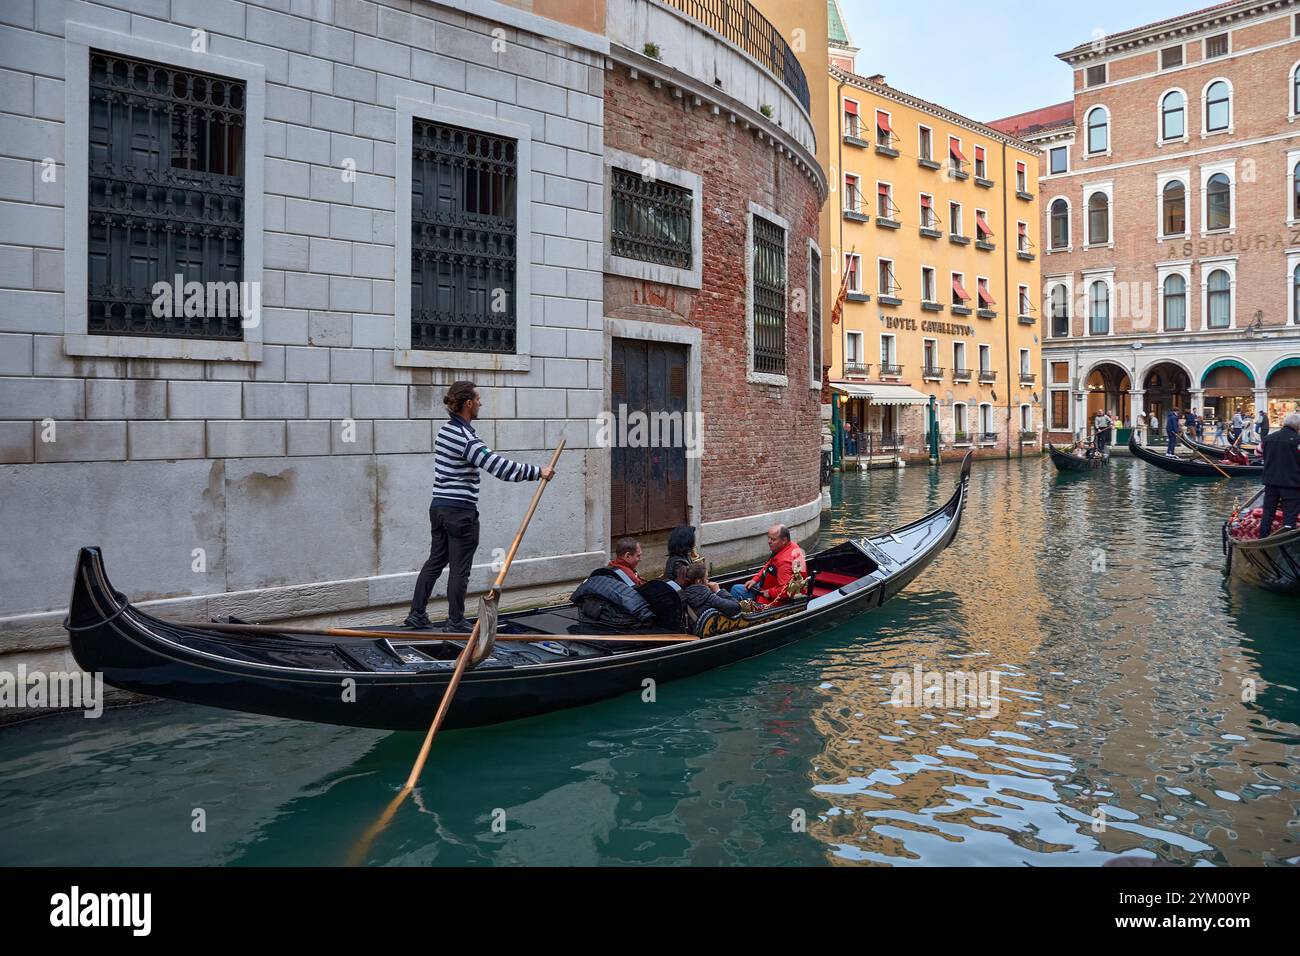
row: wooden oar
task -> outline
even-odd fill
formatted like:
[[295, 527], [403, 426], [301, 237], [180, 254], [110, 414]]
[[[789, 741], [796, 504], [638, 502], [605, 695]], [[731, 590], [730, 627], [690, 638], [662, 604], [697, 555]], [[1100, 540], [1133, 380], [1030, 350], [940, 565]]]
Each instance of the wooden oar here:
[[[306, 626], [288, 626], [202, 622], [167, 621], [176, 626], [233, 634], [250, 634], [346, 637], [364, 639], [387, 639], [408, 642], [433, 641], [467, 641], [472, 635], [458, 632], [442, 632], [407, 630], [371, 630], [347, 628], [317, 628]], [[611, 642], [674, 642], [699, 640], [695, 634], [649, 634], [643, 635], [538, 633], [540, 634], [497, 634], [495, 640], [529, 642], [550, 640], [555, 641]]]
[[[414, 789], [428, 756], [432, 742], [446, 715], [470, 659], [480, 638], [480, 627], [484, 618], [483, 603], [489, 601], [495, 603], [524, 534], [539, 503], [549, 478], [540, 482], [492, 588], [480, 601], [480, 611], [472, 631], [457, 659], [453, 672], [408, 778], [402, 788], [377, 821], [366, 833], [349, 855], [348, 865], [358, 865], [363, 862], [375, 838], [383, 831], [405, 799]], [[549, 467], [553, 470], [565, 445], [565, 440], [561, 438], [553, 454]]]
[[1185, 435], [1180, 435], [1182, 442], [1204, 461], [1213, 467], [1225, 478], [1232, 477], [1220, 467], [1217, 463], [1210, 459], [1192, 444], [1190, 442]]

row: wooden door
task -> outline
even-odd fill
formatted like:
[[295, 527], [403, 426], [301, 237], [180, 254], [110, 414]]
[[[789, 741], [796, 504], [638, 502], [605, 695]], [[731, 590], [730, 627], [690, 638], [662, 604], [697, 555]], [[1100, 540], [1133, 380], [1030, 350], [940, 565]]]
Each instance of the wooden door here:
[[[611, 536], [636, 535], [671, 528], [687, 521], [685, 436], [687, 348], [679, 345], [614, 338], [611, 350], [611, 408], [617, 424], [611, 458]], [[636, 439], [634, 412], [645, 416], [641, 443], [621, 438]], [[656, 425], [653, 413], [670, 413]]]

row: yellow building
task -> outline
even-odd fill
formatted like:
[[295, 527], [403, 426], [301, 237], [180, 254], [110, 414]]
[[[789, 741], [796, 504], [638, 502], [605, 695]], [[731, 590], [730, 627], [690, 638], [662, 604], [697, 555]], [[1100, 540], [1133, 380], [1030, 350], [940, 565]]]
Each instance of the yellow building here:
[[933, 397], [941, 458], [959, 457], [969, 448], [995, 456], [1040, 451], [1044, 391], [1035, 374], [1039, 368], [1040, 273], [1037, 183], [1040, 151], [1014, 137], [888, 86], [880, 76], [864, 77], [854, 72], [855, 53], [834, 0], [830, 0], [829, 128], [838, 131], [830, 145], [831, 197], [823, 211], [822, 243], [829, 266], [823, 301], [833, 305], [846, 276], [848, 291], [838, 326], [827, 321], [831, 385], [841, 421], [852, 426], [855, 438], [845, 450], [928, 458], [930, 406]]

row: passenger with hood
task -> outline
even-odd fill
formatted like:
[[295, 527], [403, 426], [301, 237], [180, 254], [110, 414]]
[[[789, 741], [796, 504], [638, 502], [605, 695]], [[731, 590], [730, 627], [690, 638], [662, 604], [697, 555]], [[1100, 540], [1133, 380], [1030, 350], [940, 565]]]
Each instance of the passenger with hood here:
[[667, 547], [668, 553], [663, 578], [669, 581], [675, 580], [677, 565], [687, 565], [702, 559], [695, 549], [696, 543], [696, 532], [693, 526], [683, 525], [674, 528], [669, 537]]

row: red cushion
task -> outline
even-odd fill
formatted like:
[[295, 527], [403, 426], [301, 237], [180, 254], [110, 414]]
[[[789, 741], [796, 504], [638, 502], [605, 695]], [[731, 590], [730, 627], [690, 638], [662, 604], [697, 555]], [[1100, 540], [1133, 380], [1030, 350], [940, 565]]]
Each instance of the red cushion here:
[[828, 590], [833, 590], [856, 581], [858, 578], [852, 575], [833, 572], [816, 572], [814, 579], [815, 585], [824, 585], [828, 586]]

